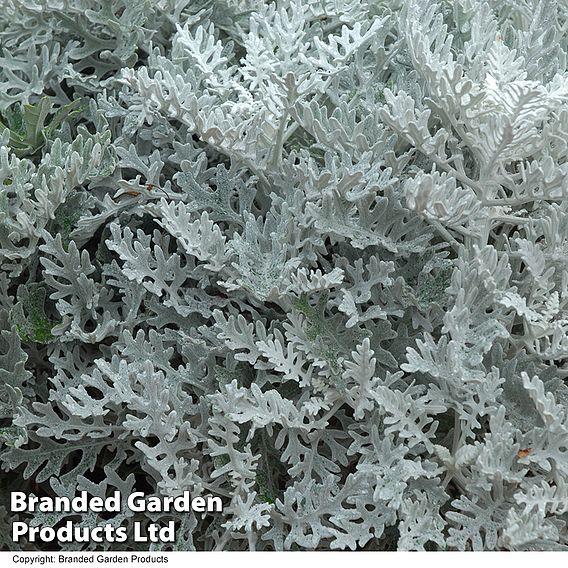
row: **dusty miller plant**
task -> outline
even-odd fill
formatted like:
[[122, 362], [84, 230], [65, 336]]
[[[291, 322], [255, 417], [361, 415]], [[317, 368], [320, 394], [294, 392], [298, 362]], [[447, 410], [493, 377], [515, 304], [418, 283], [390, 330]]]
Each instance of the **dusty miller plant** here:
[[[17, 519], [53, 526], [67, 518], [86, 526], [176, 519], [176, 550], [393, 550], [561, 550], [568, 546], [568, 371], [568, 141], [567, 6], [554, 0], [279, 0], [268, 2], [249, 0], [3, 0], [0, 15], [0, 427], [2, 475], [0, 538], [11, 549], [10, 523]], [[95, 514], [9, 514], [7, 496], [12, 488], [44, 496], [140, 491], [161, 496], [213, 494], [224, 498], [224, 514], [135, 514], [126, 510], [109, 520]]]

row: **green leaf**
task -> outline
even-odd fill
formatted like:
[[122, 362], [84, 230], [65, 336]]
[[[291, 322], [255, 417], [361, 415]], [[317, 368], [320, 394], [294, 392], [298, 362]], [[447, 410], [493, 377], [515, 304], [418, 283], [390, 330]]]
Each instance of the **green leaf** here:
[[46, 287], [41, 283], [32, 283], [26, 286], [21, 286], [18, 291], [19, 301], [11, 311], [10, 318], [16, 329], [21, 340], [27, 342], [33, 342], [43, 344], [47, 344], [54, 340], [51, 330], [57, 322], [49, 318], [45, 313]]
[[46, 125], [49, 114], [54, 104], [53, 100], [48, 97], [43, 97], [38, 103], [21, 105], [17, 103], [5, 111], [3, 117], [5, 122], [0, 121], [0, 133], [7, 129], [10, 131], [10, 149], [20, 158], [33, 155], [41, 149], [66, 118], [80, 113], [88, 107], [83, 99], [77, 99], [68, 104], [61, 107], [54, 114], [50, 122]]

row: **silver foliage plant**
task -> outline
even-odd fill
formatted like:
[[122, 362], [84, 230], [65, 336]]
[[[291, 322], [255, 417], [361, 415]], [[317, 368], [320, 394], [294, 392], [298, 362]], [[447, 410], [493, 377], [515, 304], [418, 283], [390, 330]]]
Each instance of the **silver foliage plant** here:
[[[0, 15], [0, 423], [3, 509], [0, 537], [7, 548], [12, 520], [52, 525], [69, 518], [83, 525], [176, 520], [176, 550], [565, 550], [568, 544], [568, 390], [566, 386], [568, 347], [568, 8], [555, 0], [279, 0], [263, 2], [252, 0], [3, 0]], [[38, 495], [108, 495], [116, 489], [164, 496], [213, 494], [224, 498], [224, 514], [123, 513], [114, 517], [60, 513], [8, 514], [7, 494], [15, 488]], [[69, 549], [100, 547], [76, 542]]]

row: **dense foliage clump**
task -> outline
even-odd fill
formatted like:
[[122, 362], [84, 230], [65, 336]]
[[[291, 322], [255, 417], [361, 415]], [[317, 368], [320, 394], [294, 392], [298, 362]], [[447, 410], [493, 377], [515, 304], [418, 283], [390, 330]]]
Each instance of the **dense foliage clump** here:
[[[13, 520], [53, 526], [70, 519], [85, 526], [176, 520], [176, 550], [363, 550], [557, 550], [568, 546], [568, 390], [565, 384], [568, 342], [568, 7], [553, 0], [275, 0], [6, 0], [0, 11], [0, 459], [0, 545], [14, 549], [9, 530]], [[117, 516], [9, 512], [8, 492], [15, 489], [43, 496], [143, 491], [150, 495], [215, 495], [223, 498], [224, 514], [134, 513], [125, 509]], [[67, 549], [125, 546], [74, 543]]]

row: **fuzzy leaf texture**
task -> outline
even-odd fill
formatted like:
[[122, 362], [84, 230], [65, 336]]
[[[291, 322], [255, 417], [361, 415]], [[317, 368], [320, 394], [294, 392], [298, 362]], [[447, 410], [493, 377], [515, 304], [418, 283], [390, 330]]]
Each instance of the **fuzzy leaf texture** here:
[[[70, 514], [8, 513], [8, 489], [49, 496], [140, 491], [157, 496], [220, 496], [223, 513], [91, 513], [72, 517], [83, 526], [176, 521], [176, 542], [147, 545], [153, 550], [568, 550], [568, 6], [556, 0], [393, 0], [196, 0], [119, 1], [9, 0], [0, 11], [0, 546], [30, 550], [35, 543], [5, 539], [11, 521], [56, 525]], [[61, 544], [67, 550], [139, 548], [131, 541]]]

